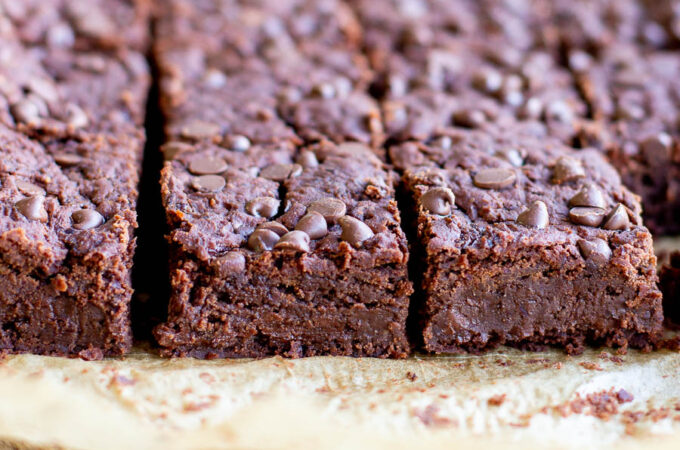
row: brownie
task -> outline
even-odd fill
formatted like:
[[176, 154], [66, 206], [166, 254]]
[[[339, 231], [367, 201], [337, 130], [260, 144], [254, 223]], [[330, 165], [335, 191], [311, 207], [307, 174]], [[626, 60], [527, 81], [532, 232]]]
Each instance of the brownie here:
[[408, 250], [395, 198], [393, 173], [385, 168], [381, 156], [382, 130], [377, 102], [367, 92], [373, 75], [361, 51], [356, 19], [344, 3], [335, 1], [233, 2], [234, 8], [218, 9], [218, 2], [173, 0], [160, 17], [154, 55], [160, 69], [161, 106], [166, 120], [165, 164], [161, 176], [161, 192], [169, 228], [171, 294], [167, 321], [154, 330], [164, 355], [204, 357], [259, 357], [275, 354], [297, 357], [323, 354], [404, 358], [411, 350], [405, 333], [411, 287], [407, 272]]
[[663, 292], [663, 300], [664, 316], [668, 322], [675, 326], [680, 325], [680, 251], [675, 251], [671, 253], [667, 262], [661, 266], [659, 273], [661, 291]]
[[680, 59], [676, 53], [668, 51], [643, 51], [623, 45], [611, 46], [596, 57], [577, 50], [572, 53], [572, 59], [582, 60], [574, 68], [575, 76], [590, 107], [592, 117], [599, 122], [582, 129], [579, 134], [583, 145], [600, 147], [619, 171], [625, 184], [643, 199], [645, 224], [657, 235], [680, 233], [680, 115]]
[[452, 130], [432, 144], [409, 142], [390, 147], [391, 158], [404, 166], [404, 188], [416, 218], [414, 226], [424, 273], [421, 286], [423, 300], [413, 308], [419, 312], [424, 348], [432, 352], [479, 351], [504, 344], [536, 349], [550, 344], [564, 347], [569, 353], [580, 353], [585, 342], [648, 349], [657, 341], [663, 317], [650, 232], [642, 224], [639, 199], [622, 185], [617, 174], [596, 149], [575, 151], [533, 129], [518, 124], [508, 129], [486, 130]]
[[46, 1], [4, 2], [0, 6], [0, 144], [4, 154], [0, 163], [0, 196], [3, 205], [0, 223], [0, 351], [23, 352], [89, 358], [123, 354], [132, 346], [129, 308], [132, 291], [130, 279], [135, 242], [137, 187], [144, 143], [143, 116], [150, 75], [142, 52], [147, 44], [149, 5], [144, 1], [111, 1], [83, 2], [50, 0]]

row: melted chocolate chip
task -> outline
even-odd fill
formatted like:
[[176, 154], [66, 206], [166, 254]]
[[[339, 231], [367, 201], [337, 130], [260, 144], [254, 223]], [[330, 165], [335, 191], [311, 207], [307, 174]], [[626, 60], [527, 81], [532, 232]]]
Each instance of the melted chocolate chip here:
[[317, 212], [309, 212], [299, 220], [295, 228], [297, 230], [303, 231], [313, 239], [319, 239], [327, 235], [328, 231], [327, 223], [324, 217]]
[[272, 231], [276, 233], [281, 237], [289, 231], [284, 225], [279, 222], [273, 221], [270, 221], [259, 224], [256, 229], [264, 229]]
[[222, 176], [218, 175], [200, 175], [202, 176], [195, 177], [192, 181], [192, 185], [196, 190], [206, 192], [216, 192], [222, 190], [226, 184], [226, 180]]
[[227, 163], [221, 158], [210, 156], [193, 159], [189, 164], [188, 168], [190, 172], [196, 175], [201, 175], [218, 174], [225, 171], [228, 167]]
[[216, 264], [221, 276], [228, 276], [228, 275], [241, 273], [245, 271], [246, 263], [245, 256], [241, 252], [235, 251], [231, 251], [221, 256], [216, 259]]
[[473, 178], [473, 182], [477, 187], [485, 189], [502, 189], [510, 186], [514, 184], [516, 180], [516, 175], [514, 171], [510, 169], [496, 168], [491, 168], [489, 169], [484, 169], [476, 173]]
[[578, 247], [583, 258], [590, 262], [591, 262], [598, 266], [606, 264], [610, 259], [612, 252], [607, 242], [602, 239], [595, 238], [589, 241], [582, 239], [577, 242]]
[[305, 168], [313, 168], [318, 166], [319, 164], [318, 160], [314, 152], [307, 150], [302, 150], [296, 159], [296, 163], [300, 165]]
[[18, 190], [27, 195], [32, 196], [45, 196], [45, 190], [38, 186], [32, 183], [21, 180], [15, 180], [15, 184]]
[[245, 208], [248, 213], [256, 217], [271, 218], [277, 214], [280, 204], [280, 200], [270, 197], [258, 197], [247, 202]]
[[569, 209], [569, 218], [574, 224], [596, 227], [600, 225], [605, 215], [605, 211], [601, 208], [593, 207], [586, 207], [579, 206]]
[[44, 207], [44, 196], [40, 195], [35, 195], [18, 201], [14, 204], [17, 211], [30, 220], [45, 222], [48, 218], [47, 213]]
[[298, 252], [310, 252], [310, 236], [303, 231], [295, 230], [284, 234], [274, 246], [275, 249], [286, 250], [290, 250]]
[[346, 214], [346, 207], [345, 203], [338, 199], [334, 198], [323, 198], [325, 199], [318, 200], [311, 203], [308, 208], [308, 212], [315, 212], [321, 214], [328, 223], [333, 223]]
[[73, 222], [73, 228], [80, 230], [86, 230], [95, 228], [99, 226], [104, 223], [104, 218], [101, 214], [94, 210], [88, 209], [82, 209], [73, 212], [71, 217]]
[[197, 120], [185, 125], [181, 130], [182, 137], [196, 140], [208, 138], [216, 136], [220, 134], [221, 128], [218, 124], [211, 123]]
[[57, 153], [53, 155], [53, 157], [55, 162], [59, 165], [63, 167], [70, 167], [78, 165], [83, 161], [82, 157], [76, 154], [62, 153]]
[[351, 245], [358, 248], [367, 240], [374, 236], [373, 231], [363, 222], [351, 216], [343, 216], [338, 219], [338, 222], [342, 228], [341, 239], [347, 242]]
[[585, 172], [580, 160], [567, 156], [563, 156], [557, 160], [553, 171], [552, 182], [557, 184], [585, 177]]
[[233, 151], [238, 152], [244, 152], [250, 149], [251, 145], [251, 141], [245, 136], [241, 135], [230, 135], [225, 138], [224, 142], [227, 148]]
[[517, 218], [517, 223], [529, 227], [541, 229], [546, 228], [549, 224], [549, 217], [547, 207], [544, 202], [539, 200], [540, 201], [535, 201], [530, 205], [528, 209], [519, 214]]
[[279, 235], [270, 230], [262, 229], [260, 230], [255, 230], [250, 236], [248, 240], [248, 247], [253, 250], [257, 252], [261, 252], [271, 250], [275, 247], [274, 246], [280, 239]]
[[602, 227], [607, 230], [624, 230], [628, 229], [630, 225], [630, 221], [627, 210], [623, 205], [619, 203], [616, 207], [614, 207], [604, 220]]
[[302, 173], [302, 166], [298, 164], [273, 164], [266, 167], [261, 170], [259, 176], [268, 179], [279, 182], [282, 182], [290, 178], [298, 176]]
[[444, 187], [435, 187], [430, 189], [425, 193], [424, 193], [420, 199], [421, 206], [427, 211], [436, 215], [446, 216], [451, 214], [452, 210], [455, 206], [455, 196], [451, 189]]
[[582, 187], [580, 191], [569, 200], [569, 206], [572, 207], [578, 206], [599, 208], [604, 209], [607, 205], [601, 190], [593, 184], [589, 183]]

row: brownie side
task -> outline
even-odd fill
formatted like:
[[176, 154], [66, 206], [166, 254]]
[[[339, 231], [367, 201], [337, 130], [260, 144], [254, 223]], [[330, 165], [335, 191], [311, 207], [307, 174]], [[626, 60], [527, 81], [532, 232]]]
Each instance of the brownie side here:
[[663, 299], [664, 315], [668, 322], [676, 325], [680, 323], [680, 252], [676, 251], [670, 255], [669, 260], [661, 266], [659, 273], [661, 291], [663, 292]]
[[[5, 206], [0, 215], [0, 233], [2, 289], [0, 296], [0, 350], [15, 352], [26, 352], [93, 359], [125, 353], [131, 346], [129, 307], [132, 291], [130, 277], [135, 241], [137, 187], [144, 143], [143, 118], [149, 75], [143, 52], [146, 44], [149, 4], [145, 1], [91, 2], [86, 9], [77, 1], [24, 2], [4, 3], [0, 10], [4, 25], [0, 37], [4, 57], [0, 58], [0, 140], [4, 155], [0, 164], [0, 195]], [[125, 23], [130, 33], [118, 33]]]
[[[452, 133], [446, 147], [416, 144], [425, 159], [404, 172], [405, 187], [412, 196], [417, 216], [417, 234], [425, 272], [422, 283], [425, 301], [416, 307], [420, 314], [425, 350], [436, 352], [478, 351], [502, 344], [539, 348], [546, 345], [559, 345], [574, 353], [581, 351], [585, 342], [650, 349], [660, 333], [662, 318], [661, 295], [656, 286], [655, 258], [650, 234], [641, 222], [639, 199], [623, 187], [614, 169], [594, 150], [574, 151], [549, 138], [538, 138], [500, 130], [497, 134], [463, 131]], [[390, 153], [405, 153], [391, 148]]]
[[[410, 352], [405, 329], [411, 286], [406, 273], [407, 243], [399, 224], [399, 214], [394, 199], [393, 180], [369, 147], [356, 143], [336, 144], [325, 143], [306, 149], [253, 147], [242, 154], [212, 147], [180, 153], [164, 168], [162, 180], [164, 200], [171, 225], [171, 274], [172, 292], [168, 322], [154, 331], [165, 355], [205, 357], [256, 357], [278, 354], [294, 357], [328, 354], [353, 356], [404, 357]], [[198, 159], [206, 157], [223, 160], [229, 167], [215, 175], [226, 181], [226, 186], [207, 192], [192, 170]]]

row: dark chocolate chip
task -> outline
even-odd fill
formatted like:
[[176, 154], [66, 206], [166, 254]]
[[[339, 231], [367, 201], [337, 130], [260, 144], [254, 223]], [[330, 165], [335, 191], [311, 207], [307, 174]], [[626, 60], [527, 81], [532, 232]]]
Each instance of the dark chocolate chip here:
[[221, 256], [216, 259], [216, 263], [220, 273], [220, 275], [224, 276], [241, 273], [245, 271], [246, 263], [246, 258], [240, 251], [231, 251]]
[[15, 184], [18, 190], [27, 195], [32, 196], [45, 196], [45, 190], [38, 186], [32, 183], [21, 180], [15, 180]]
[[351, 245], [358, 248], [367, 240], [374, 236], [373, 230], [363, 222], [351, 216], [343, 216], [338, 219], [338, 222], [342, 228], [341, 239], [347, 242]]
[[75, 154], [63, 153], [57, 153], [52, 156], [57, 164], [63, 167], [70, 167], [75, 166], [81, 163], [84, 159], [79, 155]]
[[517, 223], [529, 227], [541, 229], [546, 228], [549, 224], [549, 217], [547, 207], [543, 201], [537, 200], [532, 203], [529, 208], [518, 215], [517, 219]]
[[279, 222], [273, 221], [270, 221], [259, 224], [255, 229], [264, 229], [272, 231], [276, 233], [280, 236], [282, 236], [290, 231], [284, 225]]
[[250, 214], [257, 217], [271, 218], [271, 217], [275, 216], [278, 211], [280, 204], [280, 200], [270, 197], [258, 197], [253, 199], [246, 203], [246, 211]]
[[185, 125], [181, 130], [181, 135], [186, 138], [195, 140], [213, 137], [219, 135], [221, 130], [220, 126], [216, 124], [197, 120]]
[[251, 145], [251, 141], [246, 136], [240, 135], [230, 135], [225, 138], [224, 142], [227, 148], [233, 151], [238, 152], [244, 152], [250, 149]]
[[542, 115], [543, 111], [543, 104], [540, 98], [532, 97], [527, 99], [523, 106], [520, 108], [519, 113], [520, 117], [526, 119], [538, 119]]
[[79, 129], [88, 126], [89, 120], [87, 115], [78, 105], [72, 104], [66, 105], [65, 118], [67, 125], [73, 129]]
[[593, 184], [589, 183], [583, 186], [580, 191], [569, 200], [569, 206], [571, 207], [578, 206], [599, 208], [604, 209], [607, 205], [601, 190]]
[[624, 230], [628, 229], [630, 225], [630, 221], [627, 210], [623, 205], [619, 203], [607, 216], [604, 221], [603, 228], [607, 230]]
[[501, 87], [503, 83], [502, 75], [498, 71], [491, 69], [483, 69], [474, 74], [472, 81], [474, 87], [488, 94], [492, 94], [498, 91]]
[[486, 122], [486, 116], [483, 111], [477, 109], [469, 110], [465, 109], [454, 113], [453, 118], [454, 123], [464, 127], [475, 128], [480, 126]]
[[262, 229], [260, 230], [255, 230], [250, 236], [248, 240], [248, 244], [249, 248], [257, 252], [272, 250], [274, 246], [280, 239], [279, 235], [270, 230]]
[[653, 136], [648, 137], [641, 142], [640, 147], [645, 160], [652, 166], [657, 167], [662, 166], [669, 163], [672, 140], [671, 136], [664, 131]]
[[425, 193], [424, 193], [420, 199], [421, 206], [427, 211], [433, 214], [444, 216], [450, 215], [455, 205], [455, 196], [451, 189], [444, 187], [435, 187], [430, 189]]
[[284, 234], [274, 246], [275, 249], [286, 250], [290, 250], [300, 252], [310, 252], [310, 236], [303, 231], [295, 230]]
[[453, 144], [453, 139], [449, 136], [443, 135], [445, 136], [440, 136], [433, 140], [431, 144], [432, 146], [447, 150], [451, 148]]
[[324, 99], [332, 99], [336, 94], [336, 88], [330, 83], [325, 82], [314, 85], [311, 91], [311, 95], [317, 97]]
[[18, 211], [29, 220], [34, 220], [43, 222], [47, 220], [47, 213], [44, 207], [44, 196], [40, 195], [35, 195], [15, 202], [15, 206]]
[[215, 192], [219, 191], [224, 188], [226, 184], [226, 180], [222, 176], [218, 175], [202, 175], [195, 177], [192, 181], [192, 185], [195, 189], [199, 191], [210, 192]]
[[309, 212], [300, 219], [294, 229], [305, 232], [311, 239], [319, 239], [327, 235], [328, 231], [327, 223], [324, 217], [320, 214], [316, 212]]
[[476, 173], [473, 178], [474, 186], [485, 189], [502, 189], [510, 186], [514, 184], [516, 180], [516, 175], [514, 171], [510, 169], [498, 168], [491, 168], [487, 169], [484, 169]]
[[189, 151], [193, 149], [192, 145], [178, 141], [171, 141], [164, 144], [161, 148], [165, 161], [173, 160], [179, 153]]
[[305, 168], [313, 168], [318, 166], [319, 164], [318, 160], [314, 152], [307, 150], [302, 150], [296, 159], [296, 163], [300, 165]]
[[558, 184], [580, 178], [585, 177], [585, 172], [582, 164], [580, 160], [567, 156], [562, 156], [557, 160], [553, 171], [552, 182]]
[[493, 154], [500, 158], [504, 159], [509, 162], [516, 167], [521, 167], [524, 162], [522, 157], [519, 151], [515, 149], [501, 149], [503, 150], [498, 150]]
[[290, 178], [298, 176], [302, 173], [302, 166], [298, 164], [273, 164], [266, 167], [261, 170], [259, 176], [268, 179], [279, 182], [282, 182]]
[[188, 168], [190, 172], [196, 175], [203, 175], [218, 174], [225, 171], [228, 167], [227, 163], [219, 157], [207, 156], [205, 157], [200, 157], [195, 159], [190, 162]]
[[88, 209], [81, 209], [72, 213], [73, 228], [80, 230], [86, 230], [98, 227], [99, 226], [104, 223], [104, 218], [101, 214], [94, 210]]
[[318, 200], [311, 203], [308, 208], [308, 212], [315, 212], [321, 214], [328, 223], [333, 223], [346, 214], [346, 206], [344, 202], [335, 198], [323, 198], [325, 199]]
[[595, 238], [589, 241], [582, 239], [577, 242], [578, 247], [583, 258], [600, 266], [606, 264], [610, 259], [612, 252], [607, 242], [599, 238]]
[[38, 124], [41, 116], [40, 106], [30, 99], [25, 99], [13, 104], [10, 108], [10, 112], [16, 121], [25, 124]]
[[604, 209], [596, 207], [588, 207], [578, 206], [570, 209], [569, 212], [569, 218], [575, 224], [595, 227], [599, 226], [602, 222], [605, 215]]

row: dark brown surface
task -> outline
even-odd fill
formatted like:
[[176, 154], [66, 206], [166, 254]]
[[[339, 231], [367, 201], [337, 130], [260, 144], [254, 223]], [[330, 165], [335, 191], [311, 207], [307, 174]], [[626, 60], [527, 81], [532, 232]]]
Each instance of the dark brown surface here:
[[[389, 149], [392, 156], [411, 154], [410, 162], [420, 155], [420, 162], [404, 172], [405, 188], [415, 206], [417, 234], [425, 273], [422, 283], [424, 302], [420, 307], [425, 349], [436, 352], [477, 351], [501, 344], [517, 345], [533, 349], [552, 344], [565, 347], [569, 352], [580, 352], [585, 342], [648, 348], [657, 340], [662, 320], [661, 295], [657, 288], [651, 235], [642, 225], [638, 199], [622, 186], [616, 173], [595, 150], [574, 151], [549, 138], [521, 132], [518, 126], [509, 131], [482, 132], [460, 130], [451, 134], [448, 146], [407, 143]], [[449, 211], [436, 208], [431, 199], [432, 190], [448, 189], [456, 199]], [[614, 221], [609, 218], [620, 204], [620, 214]]]
[[664, 296], [663, 300], [664, 312], [666, 320], [675, 326], [680, 325], [680, 252], [676, 251], [671, 254], [667, 262], [661, 266], [659, 275], [660, 279], [660, 286]]
[[[0, 165], [0, 197], [4, 206], [0, 215], [0, 325], [0, 350], [93, 358], [124, 353], [131, 345], [129, 305], [132, 292], [130, 281], [136, 222], [135, 208], [144, 134], [142, 126], [149, 75], [144, 56], [140, 52], [146, 46], [148, 6], [144, 1], [91, 2], [86, 6], [78, 1], [0, 2], [0, 145], [3, 155]], [[124, 25], [128, 33], [118, 33]]]
[[[358, 47], [356, 20], [343, 3], [301, 1], [240, 5], [221, 16], [210, 8], [211, 2], [176, 1], [171, 2], [160, 21], [155, 53], [161, 73], [161, 102], [167, 123], [166, 163], [162, 173], [162, 195], [168, 218], [171, 259], [171, 295], [168, 320], [154, 332], [165, 354], [204, 357], [285, 355], [294, 357], [326, 354], [359, 356], [404, 357], [410, 351], [405, 329], [411, 284], [407, 276], [408, 251], [394, 195], [394, 179], [375, 155], [383, 138], [377, 103], [366, 93], [371, 73]], [[215, 36], [207, 31], [214, 26], [228, 31]]]

